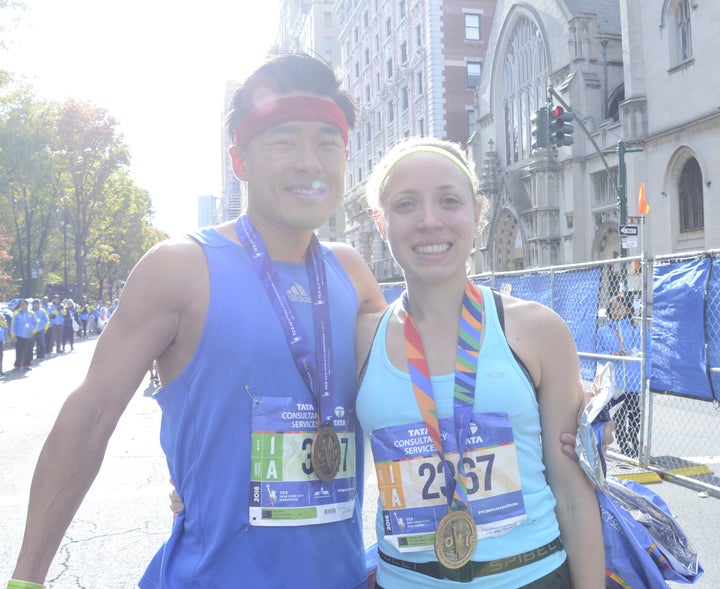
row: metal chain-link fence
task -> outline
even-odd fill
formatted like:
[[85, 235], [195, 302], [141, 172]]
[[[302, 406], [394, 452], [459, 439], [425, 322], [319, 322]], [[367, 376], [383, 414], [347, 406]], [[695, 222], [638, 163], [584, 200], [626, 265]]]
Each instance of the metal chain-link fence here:
[[655, 258], [652, 288], [652, 340], [650, 385], [645, 400], [644, 434], [648, 453], [642, 456], [641, 465], [659, 471], [663, 476], [718, 495], [720, 489], [720, 252], [707, 252], [691, 256], [664, 256]]
[[[537, 301], [555, 310], [567, 323], [577, 345], [583, 380], [591, 383], [598, 367], [609, 361], [614, 365], [618, 395], [612, 414], [616, 424], [615, 439], [609, 450], [630, 464], [720, 496], [720, 252], [712, 251], [679, 256], [648, 258], [625, 258], [610, 261], [472, 276], [473, 281], [523, 299]], [[397, 284], [383, 286], [388, 300], [395, 298], [403, 288]]]

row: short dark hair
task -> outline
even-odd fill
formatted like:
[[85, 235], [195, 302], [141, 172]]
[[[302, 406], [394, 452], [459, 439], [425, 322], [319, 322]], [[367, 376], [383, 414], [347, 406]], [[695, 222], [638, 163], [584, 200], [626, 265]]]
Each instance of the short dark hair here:
[[264, 90], [280, 95], [286, 95], [296, 93], [327, 97], [337, 104], [344, 113], [350, 130], [354, 127], [356, 107], [350, 94], [340, 88], [340, 83], [330, 65], [320, 59], [303, 52], [273, 53], [259, 68], [252, 73], [234, 93], [225, 122], [230, 139], [243, 118], [254, 108], [256, 96]]

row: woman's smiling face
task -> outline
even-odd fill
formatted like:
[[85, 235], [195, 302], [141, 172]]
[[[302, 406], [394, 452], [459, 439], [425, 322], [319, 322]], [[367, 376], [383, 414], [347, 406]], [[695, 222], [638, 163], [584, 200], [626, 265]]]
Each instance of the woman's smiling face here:
[[392, 168], [388, 176], [381, 197], [382, 218], [379, 223], [381, 233], [388, 243], [393, 256], [408, 277], [436, 280], [460, 273], [464, 276], [466, 269], [465, 264], [472, 248], [480, 212], [480, 205], [475, 199], [472, 186], [466, 172], [449, 158], [437, 153], [418, 151], [401, 158]]

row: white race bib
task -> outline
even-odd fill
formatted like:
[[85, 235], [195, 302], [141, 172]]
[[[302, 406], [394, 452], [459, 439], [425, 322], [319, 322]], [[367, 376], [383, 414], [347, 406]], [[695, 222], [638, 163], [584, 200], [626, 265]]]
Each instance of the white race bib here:
[[319, 524], [344, 520], [352, 517], [356, 495], [356, 440], [344, 408], [336, 408], [332, 425], [340, 440], [341, 458], [338, 474], [332, 481], [323, 482], [314, 474], [311, 462], [311, 451], [317, 425], [317, 412], [313, 405], [299, 402], [287, 397], [256, 397], [253, 403], [249, 522], [256, 526], [293, 526]]
[[[453, 480], [458, 467], [459, 453], [452, 435], [444, 434], [443, 447], [447, 463], [441, 461], [424, 423], [381, 428], [373, 432], [371, 442], [375, 462], [383, 520], [385, 539], [402, 552], [433, 550], [435, 531], [439, 522], [448, 512], [448, 494], [444, 469], [450, 467]], [[465, 469], [469, 510], [477, 525], [478, 538], [502, 535], [515, 527], [527, 517], [521, 490], [521, 483], [513, 434], [508, 415], [501, 413], [474, 414], [462, 461]], [[452, 417], [440, 420], [440, 432], [453, 432]]]

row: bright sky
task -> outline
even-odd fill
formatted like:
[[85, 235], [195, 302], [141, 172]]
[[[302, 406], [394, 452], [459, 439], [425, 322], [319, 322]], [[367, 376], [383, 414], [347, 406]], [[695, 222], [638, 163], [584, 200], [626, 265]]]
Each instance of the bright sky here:
[[155, 211], [154, 225], [174, 236], [195, 229], [197, 224], [197, 196], [208, 194], [221, 195], [221, 140], [225, 81], [241, 80], [260, 63], [276, 38], [278, 0], [206, 0], [202, 2], [179, 2], [175, 0], [24, 0], [27, 7], [17, 27], [6, 35], [10, 50], [0, 52], [0, 67], [25, 76], [41, 99], [77, 98], [108, 110], [117, 120], [132, 155], [130, 171], [137, 184], [150, 193]]

